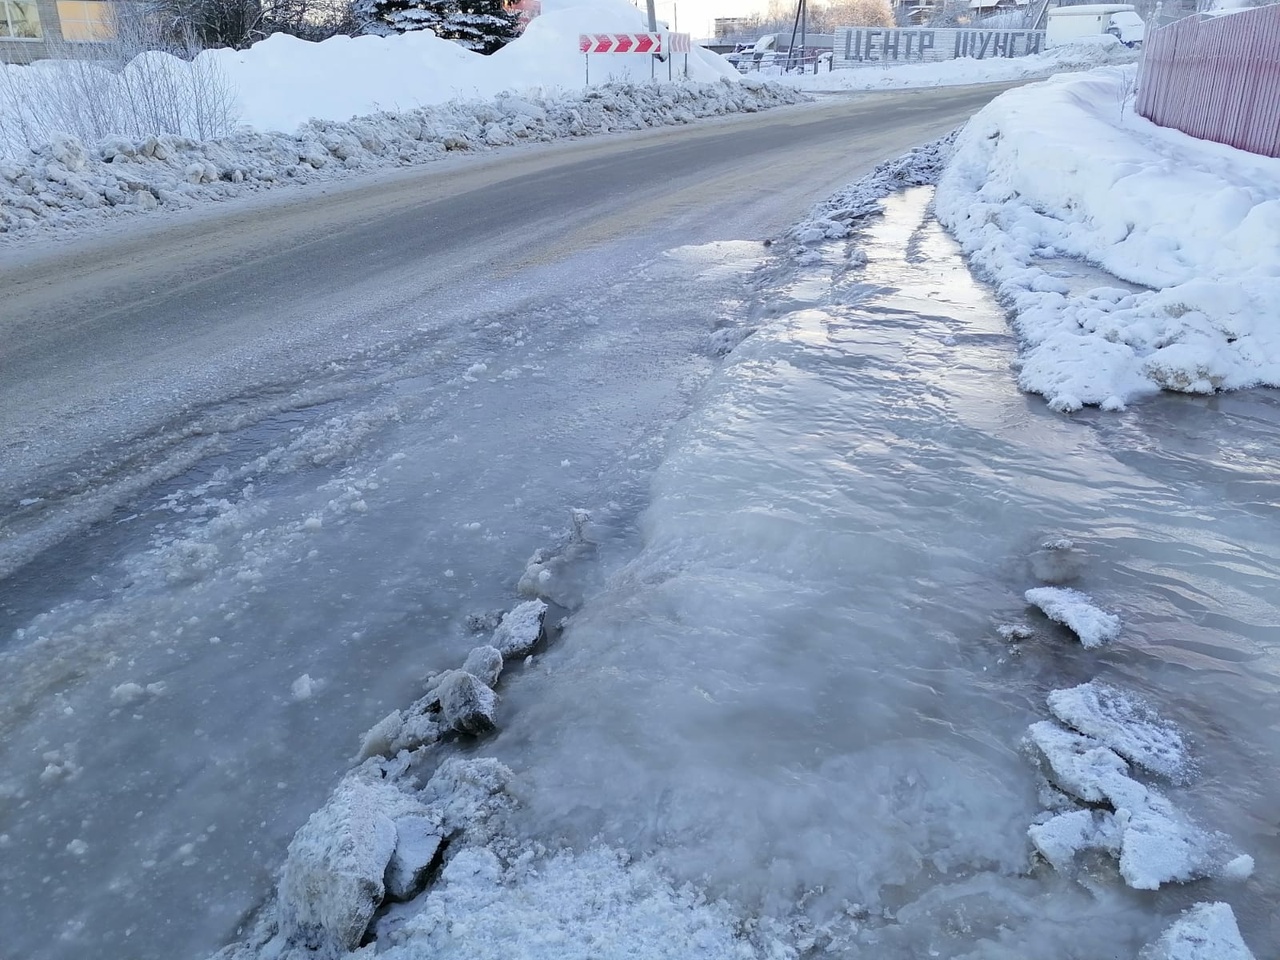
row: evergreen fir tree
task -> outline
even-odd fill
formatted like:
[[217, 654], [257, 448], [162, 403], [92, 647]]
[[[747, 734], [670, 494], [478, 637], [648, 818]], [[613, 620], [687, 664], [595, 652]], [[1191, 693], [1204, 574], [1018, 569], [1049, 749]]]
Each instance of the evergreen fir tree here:
[[504, 7], [502, 0], [454, 0], [457, 12], [449, 18], [443, 33], [437, 33], [481, 54], [491, 54], [517, 37], [519, 32], [518, 16]]
[[354, 10], [363, 33], [385, 36], [429, 28], [440, 38], [454, 41], [467, 48], [483, 54], [493, 53], [518, 35], [518, 16], [505, 9], [501, 0], [356, 0]]

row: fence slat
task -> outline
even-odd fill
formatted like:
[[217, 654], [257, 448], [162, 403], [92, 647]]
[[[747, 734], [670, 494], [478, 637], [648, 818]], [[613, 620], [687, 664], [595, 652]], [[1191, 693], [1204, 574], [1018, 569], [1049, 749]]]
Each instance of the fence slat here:
[[1158, 125], [1172, 127], [1199, 138], [1215, 141], [1267, 156], [1280, 157], [1280, 3], [1230, 15], [1211, 18], [1188, 17], [1154, 31], [1146, 42], [1135, 111]]

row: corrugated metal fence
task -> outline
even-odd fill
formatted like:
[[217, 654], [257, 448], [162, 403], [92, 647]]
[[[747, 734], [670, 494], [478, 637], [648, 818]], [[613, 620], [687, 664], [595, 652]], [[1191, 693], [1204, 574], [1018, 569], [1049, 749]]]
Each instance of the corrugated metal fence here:
[[1188, 17], [1155, 31], [1146, 42], [1136, 107], [1138, 113], [1158, 124], [1180, 130], [1198, 138], [1215, 141], [1271, 157], [1280, 157], [1280, 4], [1213, 18]]

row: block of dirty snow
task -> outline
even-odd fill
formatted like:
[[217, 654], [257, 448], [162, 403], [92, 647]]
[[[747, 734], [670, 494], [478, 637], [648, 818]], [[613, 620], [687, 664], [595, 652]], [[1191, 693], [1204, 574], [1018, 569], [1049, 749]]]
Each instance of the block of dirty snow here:
[[1158, 940], [1144, 949], [1140, 955], [1140, 960], [1255, 960], [1254, 954], [1249, 949], [1240, 934], [1232, 908], [1224, 902], [1201, 902], [1190, 908], [1162, 934]]
[[544, 618], [548, 608], [546, 603], [540, 600], [530, 600], [517, 606], [503, 616], [502, 620], [492, 636], [491, 645], [499, 650], [502, 656], [507, 659], [524, 656], [530, 653], [533, 649], [544, 637]]
[[1106, 811], [1080, 809], [1057, 815], [1042, 823], [1031, 826], [1027, 833], [1035, 847], [1050, 865], [1060, 872], [1068, 872], [1077, 854], [1090, 850], [1099, 850], [1118, 855], [1120, 850], [1121, 832], [1113, 814]]
[[441, 722], [448, 729], [474, 735], [478, 735], [494, 729], [497, 697], [491, 688], [467, 671], [458, 670], [445, 673], [427, 697], [439, 698]]
[[397, 838], [393, 854], [387, 866], [384, 881], [386, 898], [398, 901], [407, 901], [417, 895], [425, 886], [428, 872], [444, 841], [441, 828], [435, 820], [423, 816], [399, 817], [394, 823]]
[[504, 665], [503, 657], [501, 653], [495, 646], [483, 645], [472, 649], [465, 660], [462, 670], [476, 677], [491, 688], [495, 686]]
[[1188, 778], [1190, 766], [1182, 734], [1174, 725], [1163, 720], [1158, 713], [1136, 696], [1104, 683], [1093, 681], [1072, 688], [1054, 691], [1048, 695], [1048, 704], [1053, 714], [1065, 724], [1099, 741], [1136, 765], [1178, 783]]
[[1066, 626], [1075, 633], [1084, 647], [1091, 649], [1117, 638], [1120, 628], [1120, 618], [1097, 607], [1089, 596], [1073, 589], [1058, 587], [1043, 587], [1027, 590], [1024, 595], [1026, 601], [1040, 609], [1048, 618]]
[[281, 935], [290, 943], [323, 956], [335, 956], [357, 949], [385, 894], [384, 876], [397, 846], [396, 819], [428, 815], [425, 806], [393, 785], [370, 777], [379, 776], [366, 764], [344, 778], [322, 808], [313, 814], [290, 842], [278, 889], [278, 914]]

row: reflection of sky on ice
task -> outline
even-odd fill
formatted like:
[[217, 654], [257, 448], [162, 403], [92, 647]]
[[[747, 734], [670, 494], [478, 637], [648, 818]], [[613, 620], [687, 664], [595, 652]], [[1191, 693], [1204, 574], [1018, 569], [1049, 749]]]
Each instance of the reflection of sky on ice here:
[[[869, 265], [846, 270], [841, 243], [762, 293], [765, 321], [718, 368], [692, 352], [706, 339], [706, 300], [730, 325], [749, 311], [734, 299], [760, 247], [729, 243], [676, 250], [618, 288], [629, 315], [604, 319], [569, 301], [493, 310], [474, 334], [427, 337], [370, 405], [357, 396], [250, 430], [197, 476], [179, 479], [99, 540], [107, 579], [18, 638], [28, 703], [6, 713], [0, 832], [8, 837], [1, 866], [51, 878], [4, 903], [31, 956], [76, 956], [85, 937], [148, 957], [206, 950], [270, 885], [286, 841], [349, 763], [363, 727], [418, 695], [423, 670], [458, 665], [472, 643], [464, 617], [511, 605], [510, 585], [532, 550], [564, 539], [568, 506], [592, 507], [586, 562], [559, 568], [551, 589], [575, 612], [555, 644], [503, 679], [499, 734], [476, 750], [510, 765], [521, 808], [507, 821], [503, 863], [484, 850], [464, 851], [405, 928], [402, 958], [561, 957], [590, 930], [599, 958], [651, 942], [654, 957], [742, 956], [742, 941], [825, 944], [852, 957], [1129, 957], [1194, 900], [1230, 900], [1251, 943], [1272, 943], [1277, 849], [1267, 820], [1274, 806], [1277, 535], [1266, 456], [1279, 417], [1270, 394], [1155, 399], [1126, 414], [1055, 415], [1013, 386], [1014, 346], [1001, 312], [969, 277], [917, 191], [894, 201], [861, 242]], [[1165, 789], [1171, 801], [1258, 859], [1254, 880], [1134, 893], [1102, 862], [1085, 887], [1029, 863], [1026, 829], [1041, 809], [1033, 767], [1018, 746], [1030, 722], [1048, 719], [1047, 693], [1097, 678], [1138, 693], [1186, 732], [1199, 776]], [[1077, 586], [1125, 621], [1119, 640], [1092, 652], [1027, 610], [1028, 555], [1048, 536], [1070, 536], [1088, 558]], [[71, 696], [39, 698], [87, 663], [93, 676]], [[1012, 647], [995, 627], [1026, 618], [1035, 636]], [[693, 412], [666, 437], [652, 433], [693, 398]], [[535, 843], [575, 852], [541, 861]]]
[[[1278, 675], [1253, 651], [1273, 645], [1275, 538], [1234, 505], [1207, 514], [1187, 503], [1232, 488], [1221, 470], [1264, 483], [1263, 461], [1217, 457], [1190, 474], [1181, 419], [1208, 416], [1207, 403], [1160, 399], [1123, 418], [1063, 418], [1015, 390], [1008, 368], [1014, 350], [1001, 313], [963, 271], [941, 231], [919, 220], [925, 195], [892, 202], [892, 216], [871, 230], [865, 285], [844, 305], [798, 296], [831, 261], [775, 295], [781, 315], [740, 346], [685, 424], [655, 478], [643, 553], [571, 622], [561, 645], [546, 656], [546, 685], [516, 683], [508, 694], [527, 724], [500, 734], [496, 752], [530, 782], [530, 833], [617, 844], [768, 916], [802, 913], [820, 925], [844, 916], [841, 936], [878, 956], [963, 955], [988, 940], [1019, 957], [1034, 947], [1064, 957], [1136, 953], [1177, 910], [1210, 892], [1231, 900], [1255, 941], [1271, 923], [1262, 890], [1214, 882], [1142, 899], [1104, 881], [1092, 898], [1062, 879], [1027, 871], [1026, 828], [1039, 811], [1033, 767], [1017, 748], [1029, 722], [1047, 717], [1046, 692], [1100, 675], [1143, 695], [1187, 729], [1207, 776], [1169, 793], [1174, 802], [1262, 859], [1278, 853], [1257, 819], [1275, 790], [1255, 762], [1276, 755], [1275, 735], [1258, 723]], [[1122, 638], [1103, 651], [1083, 651], [1063, 629], [1035, 620], [1036, 638], [1014, 655], [994, 631], [998, 623], [1027, 616], [1020, 592], [1034, 583], [1025, 558], [1052, 534], [1072, 536], [1089, 556], [1079, 587], [1125, 615]], [[1254, 412], [1213, 435], [1236, 450], [1275, 429], [1270, 397], [1236, 398]], [[1149, 433], [1150, 461], [1136, 460], [1126, 434]], [[849, 923], [843, 904], [860, 904], [871, 916]], [[1189, 648], [1201, 658], [1196, 671], [1184, 669]], [[1242, 607], [1210, 599], [1248, 594]], [[1209, 632], [1213, 645], [1183, 638]]]

